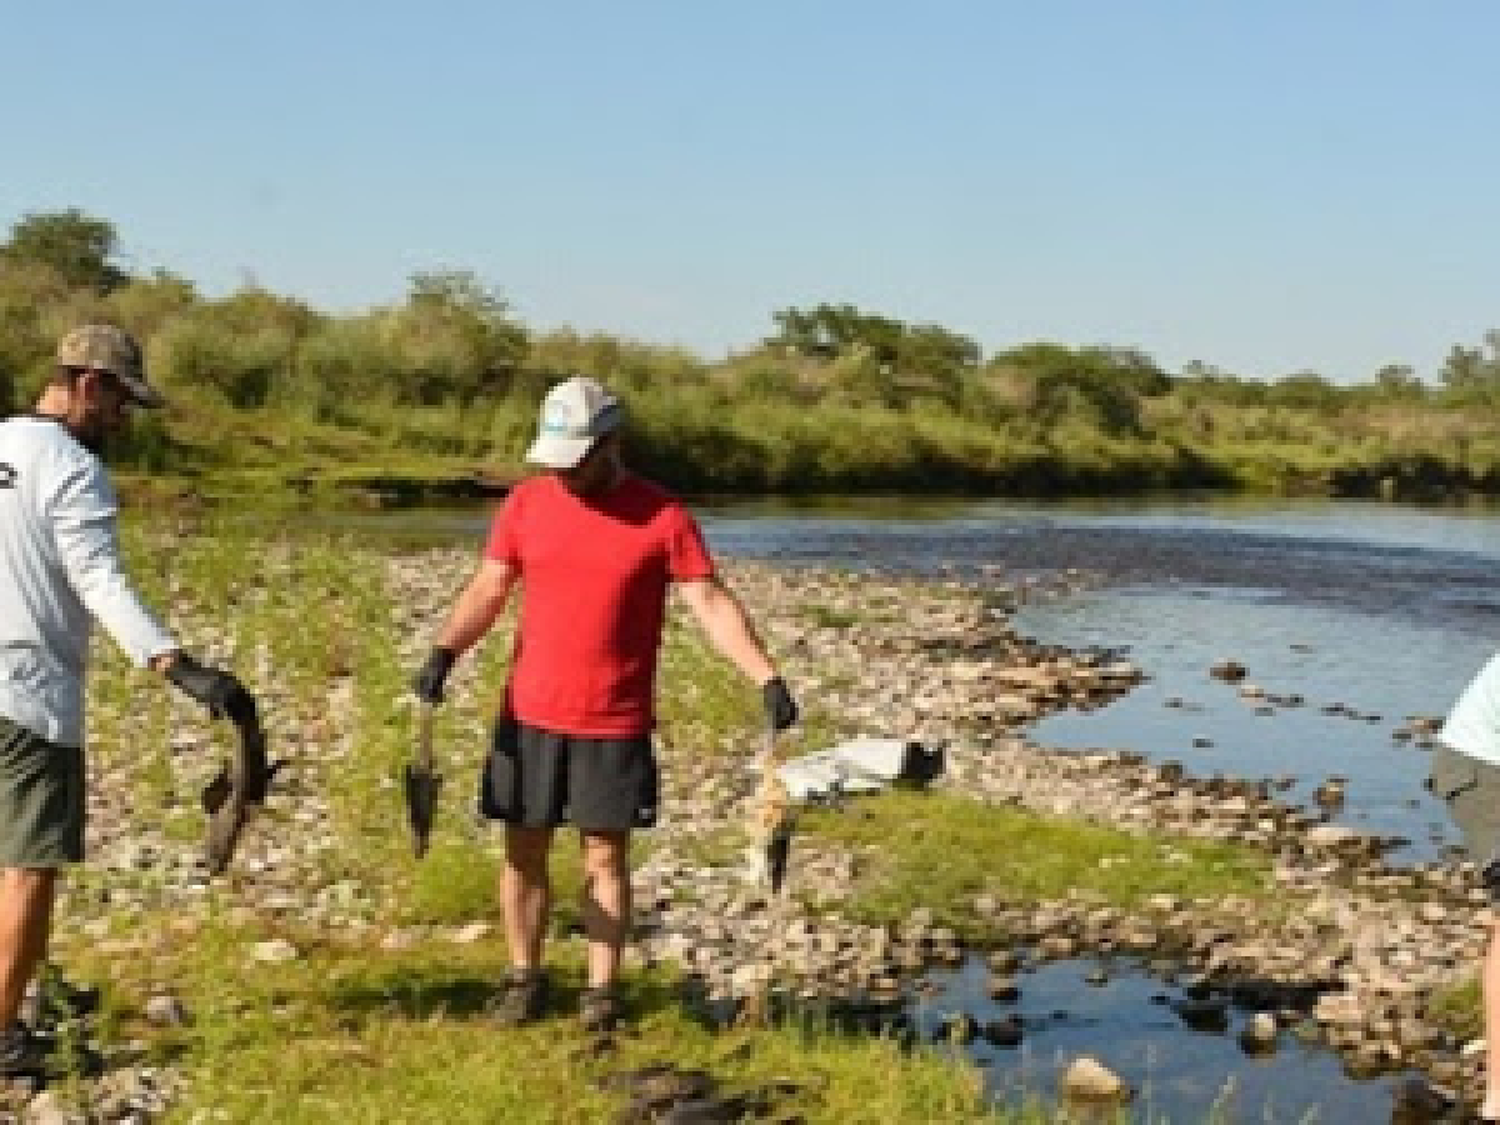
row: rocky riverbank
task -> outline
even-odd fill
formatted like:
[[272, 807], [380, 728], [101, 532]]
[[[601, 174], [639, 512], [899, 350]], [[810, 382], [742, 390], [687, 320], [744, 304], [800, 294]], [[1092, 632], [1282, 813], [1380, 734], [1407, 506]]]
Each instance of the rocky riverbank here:
[[[1193, 982], [1206, 1012], [1230, 995], [1254, 997], [1265, 1050], [1288, 1027], [1323, 1037], [1362, 1070], [1417, 1067], [1454, 1098], [1476, 1099], [1479, 1059], [1431, 1007], [1431, 998], [1474, 974], [1492, 916], [1470, 867], [1390, 868], [1385, 845], [1281, 802], [1273, 781], [1198, 780], [1126, 753], [1055, 753], [1027, 741], [1027, 724], [1060, 707], [1101, 705], [1140, 681], [1142, 671], [1106, 652], [1069, 652], [1017, 635], [1008, 613], [1015, 599], [1067, 592], [1082, 576], [1012, 588], [999, 573], [980, 586], [743, 564], [728, 575], [783, 662], [818, 735], [879, 734], [944, 746], [949, 768], [938, 788], [953, 798], [1178, 838], [1232, 841], [1263, 855], [1273, 875], [1266, 893], [1208, 899], [1154, 893], [1124, 907], [1081, 892], [1028, 901], [998, 883], [964, 903], [926, 903], [876, 923], [852, 908], [879, 852], [811, 834], [798, 837], [788, 892], [774, 902], [745, 882], [737, 843], [753, 778], [754, 724], [716, 728], [693, 717], [714, 700], [694, 696], [669, 656], [661, 688], [669, 698], [660, 740], [665, 766], [664, 817], [638, 873], [639, 936], [633, 961], [681, 966], [687, 999], [728, 1020], [769, 990], [876, 1025], [895, 1028], [925, 969], [982, 949], [991, 959], [997, 996], [1013, 986], [1017, 968], [1036, 959], [1128, 950]], [[91, 797], [91, 865], [62, 903], [59, 946], [140, 969], [164, 943], [194, 934], [225, 913], [257, 937], [225, 952], [249, 965], [304, 957], [298, 933], [368, 945], [372, 955], [433, 943], [499, 941], [492, 913], [455, 924], [400, 923], [403, 886], [361, 876], [341, 859], [366, 845], [341, 829], [331, 795], [360, 753], [360, 731], [401, 712], [375, 712], [355, 661], [330, 634], [315, 705], [281, 686], [271, 652], [238, 649], [222, 624], [204, 619], [189, 627], [189, 642], [211, 657], [235, 658], [261, 694], [274, 747], [292, 763], [235, 863], [231, 900], [205, 877], [190, 807], [216, 756], [200, 717], [176, 700], [162, 703], [158, 729], [174, 731], [161, 771], [148, 774], [131, 754], [96, 753]], [[145, 1121], [160, 1112], [191, 1074], [143, 1062], [159, 1037], [194, 1020], [194, 994], [145, 970], [117, 1016], [118, 1042], [107, 1044], [108, 1077], [85, 1087], [81, 1106], [62, 1108], [45, 1092], [27, 1110], [37, 1120]], [[383, 583], [399, 668], [413, 668], [473, 562], [468, 552], [432, 551], [369, 561], [372, 582]], [[494, 690], [471, 659], [457, 673], [440, 751], [453, 786], [443, 816], [460, 818]], [[91, 743], [116, 741], [139, 705], [126, 692], [95, 705]], [[392, 778], [390, 831], [402, 831]], [[32, 1092], [16, 1088], [10, 1098], [18, 1113]], [[256, 606], [266, 590], [244, 590], [244, 605]], [[288, 937], [266, 938], [264, 928], [285, 923]], [[972, 1033], [954, 1012], [952, 1038]], [[336, 594], [318, 609], [336, 615]]]
[[[1137, 830], [1230, 841], [1264, 851], [1273, 865], [1277, 905], [1252, 896], [1193, 901], [1159, 893], [1126, 910], [1078, 894], [1043, 902], [1017, 902], [999, 885], [968, 903], [973, 941], [1000, 950], [996, 987], [1004, 990], [1013, 960], [1129, 951], [1194, 978], [1208, 1010], [1235, 996], [1257, 998], [1277, 1025], [1315, 1031], [1343, 1054], [1354, 1073], [1417, 1067], [1453, 1097], [1474, 1101], [1479, 1092], [1479, 1057], [1429, 1008], [1432, 998], [1475, 974], [1494, 916], [1470, 864], [1394, 869], [1381, 858], [1392, 842], [1329, 823], [1326, 811], [1295, 808], [1277, 800], [1278, 781], [1188, 778], [1176, 765], [1153, 766], [1129, 753], [1052, 752], [1025, 739], [1026, 723], [1058, 707], [1099, 704], [1135, 682], [1140, 671], [1105, 654], [1066, 653], [1016, 635], [1003, 609], [1009, 591], [923, 586], [867, 577], [855, 590], [828, 576], [741, 570], [736, 579], [753, 606], [808, 601], [849, 611], [884, 603], [903, 607], [893, 620], [866, 613], [857, 624], [833, 633], [778, 627], [781, 648], [796, 653], [802, 681], [824, 692], [819, 704], [868, 731], [946, 743], [950, 770], [940, 785], [967, 798]], [[664, 847], [643, 874], [649, 902], [654, 894], [660, 933], [645, 944], [692, 965], [716, 988], [732, 992], [788, 972], [811, 992], [844, 989], [879, 999], [901, 993], [924, 963], [957, 961], [961, 939], [920, 909], [883, 927], [852, 925], [832, 913], [777, 923], [718, 869], [681, 863]], [[836, 901], [856, 887], [867, 856], [823, 852], [796, 868], [797, 889], [815, 900]], [[683, 811], [700, 826], [735, 811], [714, 803], [712, 772], [688, 769]], [[856, 681], [829, 691], [828, 669], [859, 669]]]

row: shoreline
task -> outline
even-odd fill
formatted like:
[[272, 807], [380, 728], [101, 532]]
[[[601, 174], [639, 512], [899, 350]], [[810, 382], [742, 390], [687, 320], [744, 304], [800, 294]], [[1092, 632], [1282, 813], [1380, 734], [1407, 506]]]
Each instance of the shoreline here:
[[[860, 478], [816, 482], [809, 489], [767, 491], [758, 480], [746, 480], [741, 488], [720, 479], [663, 481], [672, 491], [697, 502], [775, 500], [812, 503], [829, 497], [963, 503], [981, 500], [1053, 501], [1168, 497], [1359, 500], [1437, 506], [1456, 506], [1500, 500], [1500, 477], [1475, 480], [1460, 472], [1439, 480], [1406, 481], [1353, 467], [1330, 475], [1290, 476], [1275, 486], [1225, 482], [1144, 483], [1133, 480], [1097, 483], [1095, 487], [1069, 487], [1061, 477], [1050, 485], [1044, 472], [1023, 488], [1008, 479], [977, 480], [959, 488], [923, 477], [872, 484]], [[528, 472], [525, 467], [476, 467], [454, 472], [402, 474], [374, 467], [341, 466], [334, 472], [219, 471], [211, 475], [117, 471], [115, 479], [121, 496], [127, 500], [190, 506], [232, 506], [240, 496], [254, 496], [262, 503], [279, 494], [279, 503], [313, 505], [346, 503], [369, 510], [406, 510], [434, 503], [460, 503], [502, 499]]]

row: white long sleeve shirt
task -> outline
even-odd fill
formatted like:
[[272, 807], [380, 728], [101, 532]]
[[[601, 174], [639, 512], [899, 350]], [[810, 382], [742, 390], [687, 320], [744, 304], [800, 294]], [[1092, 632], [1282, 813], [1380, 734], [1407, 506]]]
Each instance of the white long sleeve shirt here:
[[38, 416], [19, 416], [0, 422], [0, 715], [55, 743], [82, 745], [86, 660], [92, 619], [98, 619], [130, 660], [139, 666], [178, 647], [176, 641], [143, 604], [122, 567], [116, 530], [117, 498], [103, 463], [58, 422]]
[[1465, 688], [1451, 710], [1439, 734], [1440, 740], [1456, 751], [1487, 762], [1500, 764], [1500, 654], [1488, 661]]

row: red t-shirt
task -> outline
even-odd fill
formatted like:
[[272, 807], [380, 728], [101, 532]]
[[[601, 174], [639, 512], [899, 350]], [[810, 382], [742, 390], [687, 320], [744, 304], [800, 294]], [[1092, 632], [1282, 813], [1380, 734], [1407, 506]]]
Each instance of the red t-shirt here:
[[521, 610], [506, 702], [514, 715], [524, 723], [556, 732], [588, 737], [631, 737], [646, 733], [654, 726], [654, 684], [669, 582], [710, 578], [715, 571], [699, 528], [683, 505], [655, 484], [629, 473], [606, 494], [584, 498], [573, 494], [551, 474], [526, 479], [509, 494], [493, 521], [484, 557], [516, 566], [521, 580]]

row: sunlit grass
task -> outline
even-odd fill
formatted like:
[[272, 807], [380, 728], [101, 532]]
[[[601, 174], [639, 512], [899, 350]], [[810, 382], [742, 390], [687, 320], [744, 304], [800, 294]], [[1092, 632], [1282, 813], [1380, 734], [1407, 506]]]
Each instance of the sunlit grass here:
[[[318, 924], [288, 912], [264, 912], [234, 872], [189, 906], [169, 895], [158, 870], [129, 873], [84, 867], [72, 882], [69, 906], [93, 921], [81, 934], [66, 907], [57, 945], [71, 975], [108, 982], [107, 1036], [146, 1042], [152, 1059], [183, 1071], [191, 1086], [170, 1120], [300, 1122], [592, 1122], [609, 1120], [620, 1104], [591, 1083], [601, 1072], [658, 1062], [707, 1067], [729, 1084], [787, 1077], [806, 1086], [784, 1109], [810, 1122], [1047, 1121], [1039, 1107], [987, 1110], [976, 1070], [961, 1056], [846, 1035], [814, 1023], [713, 1033], [679, 999], [669, 971], [628, 974], [640, 1027], [607, 1062], [587, 1059], [571, 1016], [581, 978], [576, 899], [581, 882], [575, 833], [559, 832], [552, 862], [557, 907], [549, 958], [561, 975], [555, 1015], [537, 1028], [501, 1032], [482, 1012], [507, 966], [494, 887], [501, 849], [495, 831], [475, 816], [475, 796], [490, 715], [511, 649], [508, 620], [468, 659], [449, 704], [438, 711], [435, 745], [444, 788], [430, 853], [417, 862], [401, 805], [400, 772], [416, 736], [407, 680], [428, 639], [411, 635], [385, 582], [384, 557], [342, 537], [311, 534], [230, 513], [171, 538], [131, 528], [127, 543], [148, 594], [195, 652], [237, 670], [267, 705], [273, 756], [288, 759], [280, 804], [250, 826], [256, 838], [327, 832], [337, 843], [297, 869], [310, 898], [339, 882], [356, 889], [341, 924]], [[1186, 841], [1155, 841], [970, 803], [952, 795], [895, 793], [857, 802], [843, 818], [806, 817], [804, 833], [880, 849], [870, 879], [856, 888], [856, 911], [886, 921], [917, 904], [945, 910], [983, 888], [1019, 898], [1051, 896], [1073, 885], [1106, 895], [1256, 893], [1265, 872], [1232, 849]], [[94, 686], [91, 752], [125, 780], [142, 825], [162, 824], [167, 840], [188, 841], [201, 826], [195, 787], [228, 751], [229, 731], [103, 647]], [[675, 611], [662, 658], [660, 739], [668, 770], [759, 750], [765, 729], [759, 693]], [[844, 731], [814, 695], [788, 751], [819, 747]], [[732, 826], [679, 845], [688, 862], [728, 863], [741, 844]], [[148, 1025], [139, 1017], [146, 998], [164, 989], [180, 996], [193, 1022], [175, 1030]], [[253, 960], [252, 945], [285, 936], [300, 953], [286, 965]], [[202, 736], [200, 750], [168, 753], [174, 732]], [[300, 821], [301, 799], [323, 798], [327, 815]], [[99, 896], [129, 893], [139, 906], [98, 908]], [[452, 939], [473, 921], [491, 928], [468, 945]], [[752, 614], [795, 614], [796, 606], [750, 607]], [[836, 631], [842, 621], [813, 612], [812, 624]], [[1168, 862], [1169, 847], [1190, 861]]]
[[1053, 817], [941, 792], [892, 790], [854, 800], [841, 812], [813, 810], [799, 819], [799, 833], [869, 849], [870, 870], [857, 884], [848, 908], [870, 921], [900, 918], [920, 906], [961, 930], [974, 931], [982, 926], [973, 915], [972, 899], [984, 892], [1012, 902], [1057, 899], [1076, 891], [1123, 907], [1138, 903], [1149, 894], [1168, 894], [1185, 898], [1243, 895], [1269, 898], [1274, 889], [1268, 857], [1247, 847], [1147, 834], [1138, 835], [1069, 818]]

